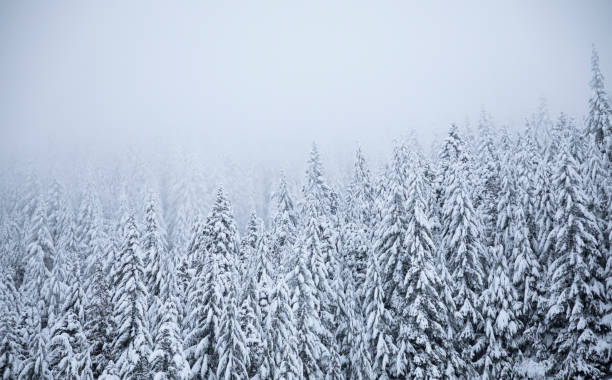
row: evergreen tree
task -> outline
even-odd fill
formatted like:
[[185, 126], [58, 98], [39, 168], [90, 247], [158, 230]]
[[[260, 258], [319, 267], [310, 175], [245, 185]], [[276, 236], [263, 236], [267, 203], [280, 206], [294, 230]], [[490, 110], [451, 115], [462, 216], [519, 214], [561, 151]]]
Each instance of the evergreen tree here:
[[384, 300], [385, 296], [380, 267], [378, 263], [378, 256], [374, 253], [369, 256], [365, 285], [364, 286], [364, 316], [365, 320], [364, 333], [364, 343], [368, 351], [373, 373], [375, 378], [383, 379], [387, 378], [387, 369], [390, 362], [394, 347], [390, 330], [392, 320], [390, 312], [386, 307]]
[[102, 263], [98, 262], [93, 280], [89, 291], [88, 300], [85, 307], [86, 320], [84, 328], [90, 347], [90, 354], [92, 362], [92, 372], [95, 378], [100, 376], [111, 360], [113, 360], [113, 344], [115, 329], [113, 314], [113, 307], [111, 290], [111, 286], [106, 275], [105, 275]]
[[483, 321], [480, 296], [485, 285], [484, 278], [483, 264], [485, 260], [482, 244], [480, 240], [482, 235], [479, 222], [468, 191], [465, 176], [465, 166], [459, 161], [450, 167], [448, 176], [445, 181], [446, 197], [442, 211], [442, 248], [451, 278], [453, 287], [452, 292], [456, 310], [457, 334], [455, 338], [458, 345], [458, 350], [467, 363], [476, 362], [482, 353], [484, 338]]
[[13, 285], [13, 281], [10, 276], [6, 276], [0, 284], [0, 379], [7, 379], [17, 378], [21, 366], [20, 357], [20, 338], [18, 334], [18, 320], [20, 311], [18, 307], [18, 295]]
[[155, 339], [163, 316], [158, 313], [163, 308], [164, 300], [161, 294], [166, 278], [167, 271], [173, 267], [167, 246], [164, 222], [159, 214], [159, 204], [156, 196], [151, 193], [148, 197], [145, 209], [145, 222], [142, 240], [145, 270], [145, 281], [149, 296], [147, 313], [148, 317], [150, 330], [152, 339]]
[[41, 328], [46, 328], [49, 317], [49, 306], [51, 303], [51, 296], [50, 291], [54, 288], [50, 286], [51, 278], [51, 274], [50, 270], [55, 256], [55, 248], [53, 245], [46, 218], [46, 207], [44, 201], [39, 200], [38, 205], [29, 229], [27, 246], [27, 267], [24, 280], [25, 284], [26, 296], [31, 304], [37, 307], [40, 318]]
[[29, 355], [23, 363], [19, 376], [19, 380], [50, 380], [55, 379], [49, 369], [49, 354], [47, 349], [49, 338], [49, 334], [48, 329], [45, 328], [38, 331], [34, 336], [28, 348]]
[[368, 226], [371, 226], [375, 194], [370, 177], [370, 173], [364, 156], [360, 148], [357, 148], [353, 176], [349, 186], [347, 200], [348, 220]]
[[238, 281], [238, 263], [239, 250], [238, 237], [229, 202], [225, 196], [223, 190], [219, 188], [216, 200], [206, 224], [200, 231], [205, 235], [203, 243], [197, 245], [200, 252], [196, 255], [203, 257], [202, 270], [196, 272], [196, 275], [189, 287], [188, 294], [189, 306], [186, 320], [185, 353], [191, 369], [190, 379], [207, 379], [215, 375], [220, 367], [220, 359], [216, 344], [219, 338], [224, 308], [224, 299], [229, 296], [232, 284]]
[[284, 174], [281, 173], [279, 188], [274, 195], [276, 202], [276, 209], [272, 224], [272, 243], [273, 263], [278, 266], [284, 265], [288, 254], [295, 242], [298, 219], [295, 213], [293, 201], [289, 192]]
[[112, 299], [114, 316], [114, 324], [117, 328], [114, 343], [115, 363], [120, 379], [148, 379], [150, 375], [148, 362], [152, 344], [147, 321], [146, 312], [147, 289], [144, 283], [144, 269], [141, 255], [140, 238], [134, 216], [130, 215], [127, 220], [124, 230], [125, 235], [122, 249], [120, 253], [115, 292]]
[[487, 246], [493, 245], [494, 237], [494, 228], [496, 224], [498, 197], [501, 189], [500, 176], [500, 166], [499, 153], [496, 147], [495, 135], [491, 128], [492, 121], [489, 115], [483, 111], [478, 127], [479, 133], [477, 139], [476, 155], [474, 164], [477, 183], [477, 190], [474, 195], [474, 206], [478, 211], [483, 223]]
[[373, 244], [374, 252], [381, 267], [381, 278], [383, 285], [385, 306], [392, 314], [391, 328], [394, 339], [394, 346], [397, 350], [393, 354], [393, 360], [390, 364], [390, 373], [395, 376], [406, 375], [408, 362], [406, 341], [405, 327], [399, 317], [405, 304], [397, 302], [405, 295], [403, 286], [409, 266], [406, 250], [406, 240], [408, 228], [408, 215], [406, 211], [407, 193], [407, 168], [408, 156], [404, 145], [395, 147], [391, 171], [391, 176], [388, 180], [389, 186], [383, 214], [385, 218], [378, 225]]
[[559, 166], [553, 178], [556, 191], [558, 208], [555, 218], [555, 224], [547, 244], [554, 248], [555, 257], [548, 272], [551, 279], [550, 298], [550, 305], [546, 318], [547, 327], [552, 340], [549, 352], [553, 353], [549, 373], [557, 377], [568, 378], [594, 378], [602, 376], [603, 367], [600, 349], [604, 340], [604, 328], [601, 322], [601, 302], [604, 288], [602, 279], [604, 258], [597, 243], [602, 237], [595, 218], [587, 209], [582, 177], [579, 166], [570, 151], [568, 139], [561, 147]]
[[311, 207], [308, 204], [308, 198], [315, 199], [316, 208], [316, 212], [330, 217], [336, 213], [334, 198], [333, 192], [327, 184], [323, 176], [323, 169], [317, 145], [313, 143], [309, 159], [307, 163], [306, 178], [303, 188], [303, 193], [307, 199], [301, 207]]
[[341, 238], [343, 242], [343, 246], [342, 253], [343, 259], [355, 275], [356, 285], [358, 291], [363, 284], [367, 265], [367, 254], [369, 247], [369, 240], [371, 237], [371, 227], [373, 223], [374, 211], [374, 191], [371, 183], [369, 170], [366, 164], [365, 159], [360, 149], [357, 149], [353, 178], [348, 188], [346, 200], [346, 208], [344, 226], [341, 231]]
[[[71, 287], [69, 295], [66, 300], [61, 311], [61, 316], [50, 330], [49, 363], [52, 372], [55, 377], [70, 380], [93, 379], [94, 377], [91, 366], [90, 351], [89, 344], [86, 338], [83, 327], [85, 323], [85, 315], [84, 304], [85, 296], [80, 275], [77, 274], [76, 280]], [[73, 272], [80, 273], [79, 264], [73, 266]]]
[[518, 347], [517, 336], [520, 324], [516, 315], [516, 292], [509, 277], [509, 270], [506, 258], [506, 254], [500, 245], [491, 250], [494, 256], [494, 266], [489, 274], [488, 287], [483, 293], [483, 313], [485, 328], [485, 351], [476, 364], [483, 379], [513, 378], [517, 376], [514, 371], [515, 363], [515, 355]]
[[[337, 363], [337, 368], [336, 373], [348, 374], [349, 373], [361, 373], [361, 368], [353, 368], [358, 364], [351, 361], [357, 340], [362, 328], [359, 324], [362, 321], [356, 315], [359, 311], [357, 306], [358, 302], [357, 293], [355, 287], [355, 282], [351, 268], [345, 263], [340, 263], [338, 271], [331, 286], [335, 294], [336, 303], [334, 319], [335, 325], [335, 331], [333, 331], [335, 338], [335, 352]], [[328, 375], [333, 374], [328, 371]]]
[[586, 122], [586, 126], [589, 133], [593, 134], [597, 147], [608, 157], [608, 161], [612, 163], [612, 106], [604, 87], [604, 78], [599, 66], [599, 55], [593, 47], [591, 62], [592, 68], [592, 78], [590, 83], [592, 95], [589, 101], [589, 111]]
[[303, 374], [303, 366], [298, 348], [301, 337], [297, 331], [297, 323], [290, 303], [289, 292], [285, 281], [281, 277], [272, 291], [270, 310], [266, 318], [266, 330], [269, 335], [267, 347], [267, 354], [270, 364], [270, 378], [274, 380], [292, 380], [301, 379]]
[[143, 254], [146, 262], [146, 268], [145, 272], [147, 289], [151, 297], [156, 297], [160, 295], [164, 274], [164, 270], [168, 267], [169, 254], [166, 240], [165, 227], [159, 211], [159, 203], [155, 195], [149, 194], [145, 210], [145, 220], [142, 241]]
[[188, 378], [189, 368], [184, 356], [178, 321], [178, 312], [175, 304], [176, 300], [173, 296], [165, 301], [161, 315], [162, 320], [150, 360], [151, 366], [151, 371], [155, 380], [184, 380]]
[[230, 286], [230, 291], [224, 302], [224, 306], [219, 325], [219, 336], [215, 343], [215, 351], [218, 357], [218, 362], [216, 372], [217, 378], [230, 380], [237, 379], [248, 379], [248, 373], [247, 369], [250, 365], [246, 338], [242, 330], [240, 325], [238, 308], [236, 306], [237, 295], [234, 289]]
[[[490, 250], [496, 268], [511, 280], [511, 285], [505, 291], [512, 296], [513, 303], [508, 303], [509, 310], [508, 314], [515, 318], [522, 352], [527, 357], [531, 357], [533, 353], [532, 349], [537, 343], [539, 339], [537, 332], [541, 314], [538, 311], [543, 295], [543, 290], [541, 286], [541, 274], [540, 263], [530, 243], [530, 234], [521, 195], [526, 190], [517, 183], [517, 174], [510, 168], [506, 168], [502, 183], [502, 190], [498, 207], [498, 212], [495, 247]], [[499, 286], [497, 278], [492, 278], [489, 274], [489, 291], [492, 285]], [[500, 260], [499, 255], [504, 256]], [[494, 279], [496, 284], [491, 283]], [[506, 286], [505, 282], [500, 284]], [[504, 261], [501, 265], [499, 261]], [[514, 351], [518, 347], [513, 347]]]
[[185, 354], [190, 366], [190, 379], [207, 379], [215, 376], [218, 359], [215, 350], [214, 342], [218, 339], [218, 334], [223, 307], [224, 289], [225, 283], [231, 279], [221, 270], [220, 259], [207, 252], [203, 270], [197, 274], [188, 290], [188, 302], [185, 323], [186, 328], [184, 346]]
[[50, 228], [49, 228], [52, 241], [54, 246], [59, 249], [63, 246], [66, 232], [68, 227], [69, 219], [68, 209], [64, 197], [64, 190], [58, 179], [53, 179], [48, 196], [48, 211], [47, 218]]
[[392, 301], [400, 324], [400, 335], [395, 345], [408, 354], [410, 362], [406, 369], [406, 376], [412, 378], [441, 378], [445, 370], [445, 357], [452, 353], [445, 338], [444, 316], [447, 312], [444, 304], [437, 293], [441, 286], [435, 269], [434, 258], [435, 247], [432, 238], [432, 224], [428, 215], [427, 200], [428, 194], [420, 168], [415, 168], [410, 180], [408, 192], [410, 196], [407, 206], [408, 223], [405, 238], [405, 254], [408, 260], [404, 275], [392, 297]]
[[267, 378], [269, 371], [268, 364], [265, 358], [265, 334], [263, 326], [270, 300], [269, 295], [272, 284], [271, 272], [266, 241], [265, 237], [258, 237], [261, 230], [258, 225], [252, 232], [254, 248], [251, 244], [246, 244], [246, 250], [252, 252], [245, 266], [245, 285], [241, 295], [240, 316], [241, 327], [246, 339], [250, 365], [248, 370], [251, 379], [257, 374], [262, 378]]
[[[74, 234], [76, 250], [78, 252], [79, 258], [83, 263], [90, 263], [90, 261], [95, 259], [89, 257], [92, 252], [92, 244], [95, 234], [95, 229], [97, 214], [97, 200], [90, 184], [82, 200], [77, 216]], [[82, 270], [89, 268], [89, 265], [85, 265]]]
[[287, 282], [290, 289], [290, 300], [293, 313], [296, 319], [296, 331], [299, 338], [297, 348], [303, 371], [302, 376], [306, 378], [321, 378], [324, 370], [320, 367], [322, 358], [327, 352], [324, 339], [329, 339], [330, 335], [329, 331], [324, 330], [321, 318], [321, 299], [313, 276], [313, 259], [315, 252], [309, 255], [304, 243], [298, 239], [295, 246], [296, 251], [288, 267], [292, 270], [288, 273]]
[[218, 258], [221, 268], [225, 274], [230, 274], [233, 280], [237, 280], [240, 273], [239, 261], [240, 253], [240, 247], [239, 238], [232, 212], [232, 207], [224, 192], [222, 187], [217, 192], [217, 197], [203, 231], [207, 235], [205, 240], [207, 249], [211, 255]]
[[440, 211], [443, 207], [444, 203], [448, 198], [446, 194], [447, 190], [446, 183], [453, 170], [453, 166], [459, 164], [467, 165], [468, 161], [468, 155], [466, 151], [465, 143], [459, 133], [457, 126], [453, 124], [451, 127], [438, 155], [438, 172], [437, 181], [435, 189], [435, 197]]

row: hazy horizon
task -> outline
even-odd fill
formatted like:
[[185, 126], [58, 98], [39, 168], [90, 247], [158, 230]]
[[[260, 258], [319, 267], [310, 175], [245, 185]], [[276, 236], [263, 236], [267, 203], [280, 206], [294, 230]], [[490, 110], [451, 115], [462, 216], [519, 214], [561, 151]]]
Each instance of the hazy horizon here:
[[103, 150], [146, 143], [232, 154], [240, 159], [305, 160], [311, 140], [320, 143], [323, 153], [351, 152], [359, 143], [374, 156], [388, 150], [392, 140], [413, 129], [425, 146], [448, 129], [450, 123], [476, 125], [481, 109], [487, 110], [498, 124], [519, 128], [544, 99], [554, 120], [561, 110], [581, 123], [588, 107], [591, 45], [599, 49], [602, 73], [612, 79], [612, 27], [609, 22], [612, 3], [605, 1], [484, 2], [324, 2], [290, 3], [273, 1], [247, 3], [221, 2], [79, 2], [5, 1], [0, 6], [0, 32], [4, 37], [0, 59], [0, 136], [7, 151], [26, 145], [42, 150], [51, 147], [61, 152]]

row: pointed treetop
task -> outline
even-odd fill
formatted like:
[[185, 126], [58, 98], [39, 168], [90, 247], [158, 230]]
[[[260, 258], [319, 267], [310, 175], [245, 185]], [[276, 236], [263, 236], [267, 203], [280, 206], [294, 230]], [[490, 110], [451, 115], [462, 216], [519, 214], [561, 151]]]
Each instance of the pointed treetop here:
[[599, 55], [594, 45], [593, 44], [592, 51], [591, 63], [592, 73], [592, 78], [590, 83], [593, 89], [598, 90], [604, 90], [604, 77], [600, 69], [599, 62]]

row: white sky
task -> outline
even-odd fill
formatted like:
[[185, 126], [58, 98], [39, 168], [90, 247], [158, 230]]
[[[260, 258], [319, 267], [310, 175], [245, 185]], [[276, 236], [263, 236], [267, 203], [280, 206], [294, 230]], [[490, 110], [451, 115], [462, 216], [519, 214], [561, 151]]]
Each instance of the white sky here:
[[482, 106], [492, 113], [497, 122], [520, 126], [545, 97], [552, 116], [562, 110], [582, 121], [587, 106], [591, 43], [596, 43], [609, 90], [612, 84], [612, 1], [361, 1], [357, 0], [269, 1], [4, 1], [0, 5], [0, 139], [14, 147], [17, 140], [56, 145], [65, 149], [78, 144], [109, 145], [147, 135], [212, 150], [222, 150], [305, 160], [310, 142], [317, 139], [326, 151], [353, 149], [358, 141], [369, 151], [388, 146], [392, 139], [412, 128], [426, 141], [434, 134], [445, 131], [451, 122], [476, 121]]

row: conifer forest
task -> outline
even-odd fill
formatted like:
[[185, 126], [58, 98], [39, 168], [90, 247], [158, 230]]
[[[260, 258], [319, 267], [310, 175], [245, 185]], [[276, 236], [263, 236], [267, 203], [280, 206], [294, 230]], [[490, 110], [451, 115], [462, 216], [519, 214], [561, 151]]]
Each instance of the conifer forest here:
[[[326, 179], [324, 156], [313, 143], [303, 175], [278, 174], [268, 189], [260, 186], [263, 202], [230, 202], [231, 193], [244, 194], [244, 183], [225, 183], [180, 161], [181, 170], [148, 170], [135, 162], [129, 171], [93, 172], [77, 185], [25, 165], [2, 172], [0, 219], [0, 378], [5, 379], [514, 379], [532, 378], [597, 379], [611, 373], [612, 355], [612, 108], [594, 51], [588, 115], [582, 124], [562, 114], [555, 120], [535, 117], [523, 129], [494, 128], [484, 116], [474, 133], [452, 125], [435, 151], [425, 152], [413, 138], [397, 139], [386, 163], [378, 168], [369, 167], [366, 153], [357, 147], [353, 166], [344, 184]], [[142, 178], [143, 186], [130, 186], [130, 178]]]
[[612, 1], [502, 0], [366, 1], [340, 0], [276, 1], [74, 1], [2, 0], [0, 8], [0, 380], [524, 380], [612, 380]]

